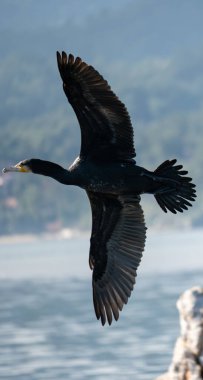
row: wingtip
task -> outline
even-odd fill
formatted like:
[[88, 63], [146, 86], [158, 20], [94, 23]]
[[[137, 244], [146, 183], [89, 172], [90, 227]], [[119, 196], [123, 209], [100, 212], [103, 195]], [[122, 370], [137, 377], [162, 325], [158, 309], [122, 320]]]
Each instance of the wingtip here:
[[70, 65], [74, 64], [75, 59], [73, 55], [70, 53], [68, 57], [68, 62]]
[[60, 53], [59, 52], [58, 50], [56, 53], [57, 60], [58, 68], [60, 68], [62, 64], [62, 58]]
[[62, 51], [62, 62], [65, 66], [67, 63], [67, 55], [65, 51]]
[[176, 160], [175, 158], [171, 160], [170, 163], [172, 166], [176, 164], [177, 162], [177, 158]]
[[63, 62], [66, 61], [67, 61], [67, 55], [65, 51], [62, 51], [61, 53], [58, 51], [56, 51], [57, 60], [60, 61], [61, 64], [63, 60]]
[[74, 55], [70, 53], [69, 55], [64, 51], [61, 52], [61, 53], [58, 51], [56, 52], [57, 60], [59, 66], [64, 65], [70, 64], [71, 65], [73, 64], [75, 60]]

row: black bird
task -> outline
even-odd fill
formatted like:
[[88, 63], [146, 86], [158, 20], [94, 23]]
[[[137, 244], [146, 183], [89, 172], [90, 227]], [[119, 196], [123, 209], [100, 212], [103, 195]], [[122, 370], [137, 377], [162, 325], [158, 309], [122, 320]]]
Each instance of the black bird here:
[[80, 155], [69, 168], [65, 169], [54, 163], [38, 159], [25, 160], [12, 167], [3, 169], [4, 172], [10, 171], [31, 172], [51, 177], [66, 185], [75, 185], [83, 188], [86, 192], [90, 201], [92, 212], [92, 229], [90, 242], [89, 265], [93, 271], [92, 282], [94, 307], [97, 319], [101, 319], [102, 326], [107, 322], [111, 325], [113, 317], [118, 321], [119, 313], [128, 300], [132, 292], [145, 244], [146, 230], [143, 212], [140, 203], [140, 195], [144, 193], [150, 193], [154, 195], [157, 202], [164, 212], [171, 211], [174, 215], [177, 211], [182, 212], [192, 206], [190, 202], [195, 200], [195, 186], [187, 176], [187, 171], [182, 170], [182, 165], [177, 165], [175, 159], [165, 161], [153, 172], [136, 165], [133, 138], [133, 130], [128, 112], [125, 106], [112, 91], [106, 80], [91, 66], [83, 62], [81, 58], [75, 58], [71, 53], [67, 56], [65, 52], [57, 53], [58, 68], [63, 82], [63, 89], [76, 114], [81, 130], [81, 146]]

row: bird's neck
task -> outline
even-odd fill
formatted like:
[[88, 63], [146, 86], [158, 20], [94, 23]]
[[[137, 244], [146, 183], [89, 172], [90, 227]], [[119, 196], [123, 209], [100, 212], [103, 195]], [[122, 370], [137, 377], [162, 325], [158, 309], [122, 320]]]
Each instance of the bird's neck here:
[[74, 177], [72, 172], [66, 169], [55, 163], [48, 161], [42, 160], [38, 160], [40, 161], [40, 165], [34, 170], [33, 171], [34, 173], [50, 177], [63, 184], [71, 185], [74, 184]]

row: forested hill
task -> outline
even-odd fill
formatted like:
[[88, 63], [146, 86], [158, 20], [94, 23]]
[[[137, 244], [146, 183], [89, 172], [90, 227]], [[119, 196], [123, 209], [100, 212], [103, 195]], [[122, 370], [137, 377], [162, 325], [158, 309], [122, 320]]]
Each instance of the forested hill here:
[[[174, 1], [151, 0], [122, 1], [117, 0], [97, 2], [78, 0], [23, 1], [1, 0], [0, 12], [0, 159], [1, 167], [18, 162], [22, 159], [34, 157], [55, 161], [64, 166], [68, 166], [78, 154], [80, 145], [80, 133], [76, 118], [63, 93], [55, 56], [56, 50], [65, 50], [81, 57], [96, 68], [109, 82], [113, 89], [128, 108], [135, 130], [135, 141], [138, 164], [154, 169], [165, 159], [177, 158], [189, 171], [197, 185], [198, 199], [191, 210], [183, 215], [176, 216], [164, 215], [152, 196], [143, 196], [143, 202], [147, 223], [160, 226], [186, 225], [201, 226], [203, 222], [203, 91], [203, 25], [202, 21], [203, 9], [203, 0], [186, 0]], [[90, 213], [88, 201], [82, 190], [60, 185], [51, 179], [38, 176], [14, 174], [0, 175], [0, 233], [28, 232], [44, 230], [52, 230], [66, 226], [86, 228], [90, 226]]]

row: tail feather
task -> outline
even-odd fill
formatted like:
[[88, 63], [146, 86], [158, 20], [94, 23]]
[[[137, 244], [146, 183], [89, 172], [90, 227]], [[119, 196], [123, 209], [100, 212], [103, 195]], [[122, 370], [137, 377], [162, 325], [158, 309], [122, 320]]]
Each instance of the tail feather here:
[[195, 186], [192, 182], [192, 178], [185, 176], [189, 173], [185, 170], [182, 170], [184, 166], [180, 165], [175, 165], [177, 161], [175, 160], [168, 160], [162, 163], [154, 172], [154, 173], [160, 180], [161, 185], [155, 193], [154, 195], [157, 202], [164, 212], [170, 211], [176, 215], [177, 211], [182, 212], [192, 206], [191, 202], [195, 201], [196, 193]]

